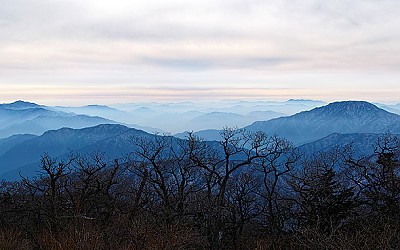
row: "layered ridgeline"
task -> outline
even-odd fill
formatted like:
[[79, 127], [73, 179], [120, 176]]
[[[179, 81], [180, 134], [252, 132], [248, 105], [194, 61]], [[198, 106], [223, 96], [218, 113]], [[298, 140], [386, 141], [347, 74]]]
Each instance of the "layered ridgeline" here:
[[[95, 123], [113, 123], [113, 121], [103, 118], [51, 110], [47, 107], [25, 102], [18, 102], [0, 106], [0, 110], [9, 116], [1, 114], [2, 125], [7, 124], [15, 129], [18, 134], [27, 133], [23, 135], [15, 135], [8, 138], [0, 139], [0, 176], [15, 178], [21, 170], [22, 175], [31, 175], [38, 167], [40, 156], [46, 152], [55, 157], [64, 157], [71, 151], [79, 153], [105, 152], [109, 158], [122, 157], [130, 152], [134, 151], [133, 141], [140, 137], [144, 137], [152, 135], [143, 131], [116, 124], [100, 125]], [[368, 102], [353, 101], [337, 102], [325, 106], [302, 112], [291, 116], [256, 122], [244, 128], [251, 131], [263, 131], [270, 135], [276, 134], [293, 142], [309, 155], [319, 151], [328, 150], [338, 145], [353, 144], [358, 151], [369, 151], [373, 149], [377, 140], [382, 133], [389, 132], [396, 134], [400, 134], [400, 116], [386, 111]], [[208, 139], [218, 139], [220, 131], [216, 130], [207, 130], [196, 133], [201, 137]], [[84, 117], [95, 124], [89, 122], [76, 124], [77, 119]], [[49, 130], [49, 124], [56, 127], [40, 136], [40, 131]], [[40, 130], [32, 131], [36, 123]], [[31, 124], [26, 127], [21, 128], [21, 124]], [[91, 111], [100, 107], [90, 107]], [[88, 127], [80, 129], [73, 126]], [[72, 127], [59, 129], [57, 126], [64, 127]], [[54, 120], [61, 121], [53, 124]], [[181, 134], [182, 138], [187, 134]]]
[[400, 103], [398, 103], [396, 104], [389, 105], [385, 104], [377, 104], [377, 106], [392, 113], [399, 114], [400, 116]]
[[51, 129], [58, 129], [63, 127], [78, 128], [90, 127], [102, 124], [115, 124], [117, 122], [97, 116], [77, 115], [79, 114], [51, 110], [50, 108], [33, 103], [18, 101], [10, 104], [0, 104], [0, 138], [8, 137], [17, 134], [30, 134], [39, 135]]
[[[284, 102], [256, 101], [222, 101], [205, 104], [188, 102], [170, 103], [140, 103], [118, 104], [110, 106], [100, 105], [72, 106], [47, 106], [21, 101], [1, 105], [0, 116], [0, 138], [15, 134], [25, 133], [40, 134], [47, 129], [58, 129], [60, 123], [67, 127], [79, 128], [106, 123], [117, 123], [140, 129], [148, 132], [163, 131], [174, 133], [179, 133], [183, 131], [195, 131], [207, 129], [219, 129], [225, 126], [236, 126], [241, 127], [249, 125], [256, 121], [270, 119], [293, 114], [300, 111], [310, 109], [324, 104], [324, 102], [308, 100], [289, 100]], [[80, 126], [80, 121], [85, 122], [84, 126]]]
[[45, 153], [57, 158], [62, 158], [67, 156], [71, 152], [82, 154], [98, 152], [102, 152], [106, 153], [107, 157], [114, 158], [122, 157], [133, 150], [133, 140], [136, 138], [151, 135], [143, 131], [116, 124], [104, 124], [98, 126], [80, 129], [63, 128], [58, 130], [53, 130], [46, 132], [41, 136], [23, 135], [17, 135], [6, 139], [0, 140], [0, 149], [3, 153], [0, 157], [0, 177], [8, 179], [13, 179], [18, 177], [20, 171], [23, 176], [33, 176], [39, 165], [41, 156]]
[[134, 118], [130, 113], [120, 110], [103, 105], [85, 105], [87, 106], [69, 107], [59, 106], [51, 107], [47, 107], [50, 109], [56, 111], [60, 111], [68, 113], [73, 113], [82, 115], [93, 116], [98, 116], [111, 120], [128, 124], [132, 123], [132, 121]]
[[160, 129], [146, 126], [141, 126], [129, 121], [136, 119], [132, 114], [102, 105], [90, 105], [79, 107], [56, 107], [40, 105], [33, 103], [21, 101], [17, 101], [13, 103], [0, 104], [0, 138], [3, 138], [18, 134], [29, 134], [40, 135], [49, 130], [54, 130], [66, 127], [78, 129], [82, 128], [91, 127], [102, 124], [121, 124], [126, 126], [143, 130], [148, 132], [161, 131]]
[[370, 103], [362, 101], [345, 101], [343, 102], [335, 102], [322, 107], [316, 108], [309, 111], [304, 111], [291, 116], [274, 119], [267, 121], [258, 121], [244, 128], [248, 130], [253, 131], [262, 131], [271, 134], [276, 134], [289, 140], [298, 145], [314, 141], [335, 133], [345, 134], [352, 133], [383, 133], [388, 132], [396, 134], [400, 132], [400, 115], [394, 114], [384, 110]]
[[[130, 155], [138, 149], [138, 143], [142, 139], [153, 139], [156, 137], [161, 138], [161, 135], [150, 134], [144, 131], [117, 124], [103, 124], [93, 127], [78, 129], [64, 128], [56, 130], [52, 130], [45, 132], [42, 136], [26, 135], [17, 135], [4, 139], [0, 139], [0, 179], [6, 179], [10, 180], [17, 179], [21, 176], [32, 177], [39, 169], [41, 156], [46, 153], [54, 158], [61, 159], [67, 158], [72, 153], [86, 156], [98, 153], [108, 159], [123, 159]], [[167, 136], [175, 146], [180, 139], [171, 136]], [[215, 142], [207, 142], [209, 146], [216, 148]]]
[[[361, 157], [369, 157], [376, 148], [377, 150], [378, 142], [389, 134], [367, 133], [358, 133], [344, 134], [334, 133], [323, 138], [315, 141], [298, 146], [298, 148], [303, 155], [307, 157], [311, 157], [321, 152], [327, 152], [335, 150], [339, 150], [342, 151], [343, 147], [345, 147], [353, 152], [354, 156]], [[392, 136], [398, 136], [400, 139], [399, 135], [394, 135]], [[352, 148], [348, 148], [349, 145]]]

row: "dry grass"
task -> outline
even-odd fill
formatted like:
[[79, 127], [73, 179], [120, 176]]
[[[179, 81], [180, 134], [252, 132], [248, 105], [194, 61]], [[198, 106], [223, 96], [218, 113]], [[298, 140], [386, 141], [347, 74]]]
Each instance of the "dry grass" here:
[[39, 237], [39, 243], [43, 249], [50, 250], [66, 250], [70, 249], [79, 250], [92, 250], [107, 249], [104, 243], [103, 234], [98, 228], [89, 224], [83, 223], [76, 225], [72, 224], [59, 233], [52, 233], [48, 231], [43, 233]]
[[268, 237], [258, 240], [256, 250], [279, 249], [303, 249], [320, 250], [318, 249], [333, 250], [339, 249], [348, 250], [367, 250], [384, 249], [382, 250], [400, 249], [400, 226], [396, 222], [386, 221], [379, 221], [375, 223], [367, 222], [363, 224], [359, 225], [355, 228], [346, 230], [337, 228], [329, 235], [321, 233], [317, 228], [305, 228], [285, 237]]
[[18, 249], [20, 250], [31, 249], [31, 247], [28, 240], [26, 240], [24, 236], [18, 230], [14, 229], [4, 229], [0, 231], [0, 249], [3, 250], [11, 250]]

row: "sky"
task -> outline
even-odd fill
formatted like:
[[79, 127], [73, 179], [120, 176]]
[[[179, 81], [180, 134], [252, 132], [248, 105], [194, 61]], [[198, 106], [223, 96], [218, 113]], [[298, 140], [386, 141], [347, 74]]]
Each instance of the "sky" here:
[[47, 104], [84, 104], [99, 103], [104, 104], [141, 101], [200, 101], [228, 99], [286, 100], [292, 98], [315, 99], [327, 101], [344, 100], [365, 100], [385, 102], [400, 102], [400, 0], [200, 0], [141, 0], [0, 0], [0, 103], [22, 99]]

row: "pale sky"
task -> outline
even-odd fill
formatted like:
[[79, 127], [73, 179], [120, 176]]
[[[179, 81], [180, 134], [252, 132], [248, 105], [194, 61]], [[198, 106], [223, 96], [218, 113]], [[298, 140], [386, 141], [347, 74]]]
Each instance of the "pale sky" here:
[[400, 102], [400, 0], [394, 0], [168, 0], [0, 0], [0, 103], [22, 99], [47, 104], [78, 104], [147, 101], [184, 101], [188, 100], [245, 99], [282, 100], [292, 98], [307, 98], [327, 101], [353, 99], [387, 102]]

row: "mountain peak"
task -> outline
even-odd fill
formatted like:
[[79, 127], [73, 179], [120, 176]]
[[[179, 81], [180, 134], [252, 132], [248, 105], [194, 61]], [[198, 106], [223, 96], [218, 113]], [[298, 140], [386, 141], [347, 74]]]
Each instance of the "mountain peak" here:
[[21, 100], [19, 100], [12, 103], [10, 103], [0, 104], [1, 107], [9, 109], [13, 109], [18, 110], [22, 109], [37, 108], [41, 107], [41, 106], [35, 103], [23, 101]]
[[348, 116], [353, 116], [355, 117], [365, 115], [365, 114], [372, 115], [380, 113], [388, 113], [388, 112], [380, 108], [379, 108], [373, 104], [365, 101], [341, 101], [337, 102], [334, 102], [322, 107], [316, 108], [308, 112], [315, 112], [329, 114], [333, 115]]
[[378, 107], [369, 102], [365, 101], [355, 101], [351, 100], [353, 101], [339, 101], [330, 103], [327, 105], [325, 106], [333, 106], [350, 107], [373, 107], [377, 108]]
[[260, 130], [272, 134], [277, 134], [290, 140], [297, 144], [308, 142], [320, 139], [333, 133], [383, 133], [389, 131], [393, 133], [399, 133], [400, 129], [400, 116], [386, 111], [366, 101], [341, 101], [331, 103], [325, 106], [319, 107], [308, 111], [304, 111], [291, 116], [273, 119], [268, 121], [264, 121], [256, 122], [246, 128], [252, 131], [256, 131]]

